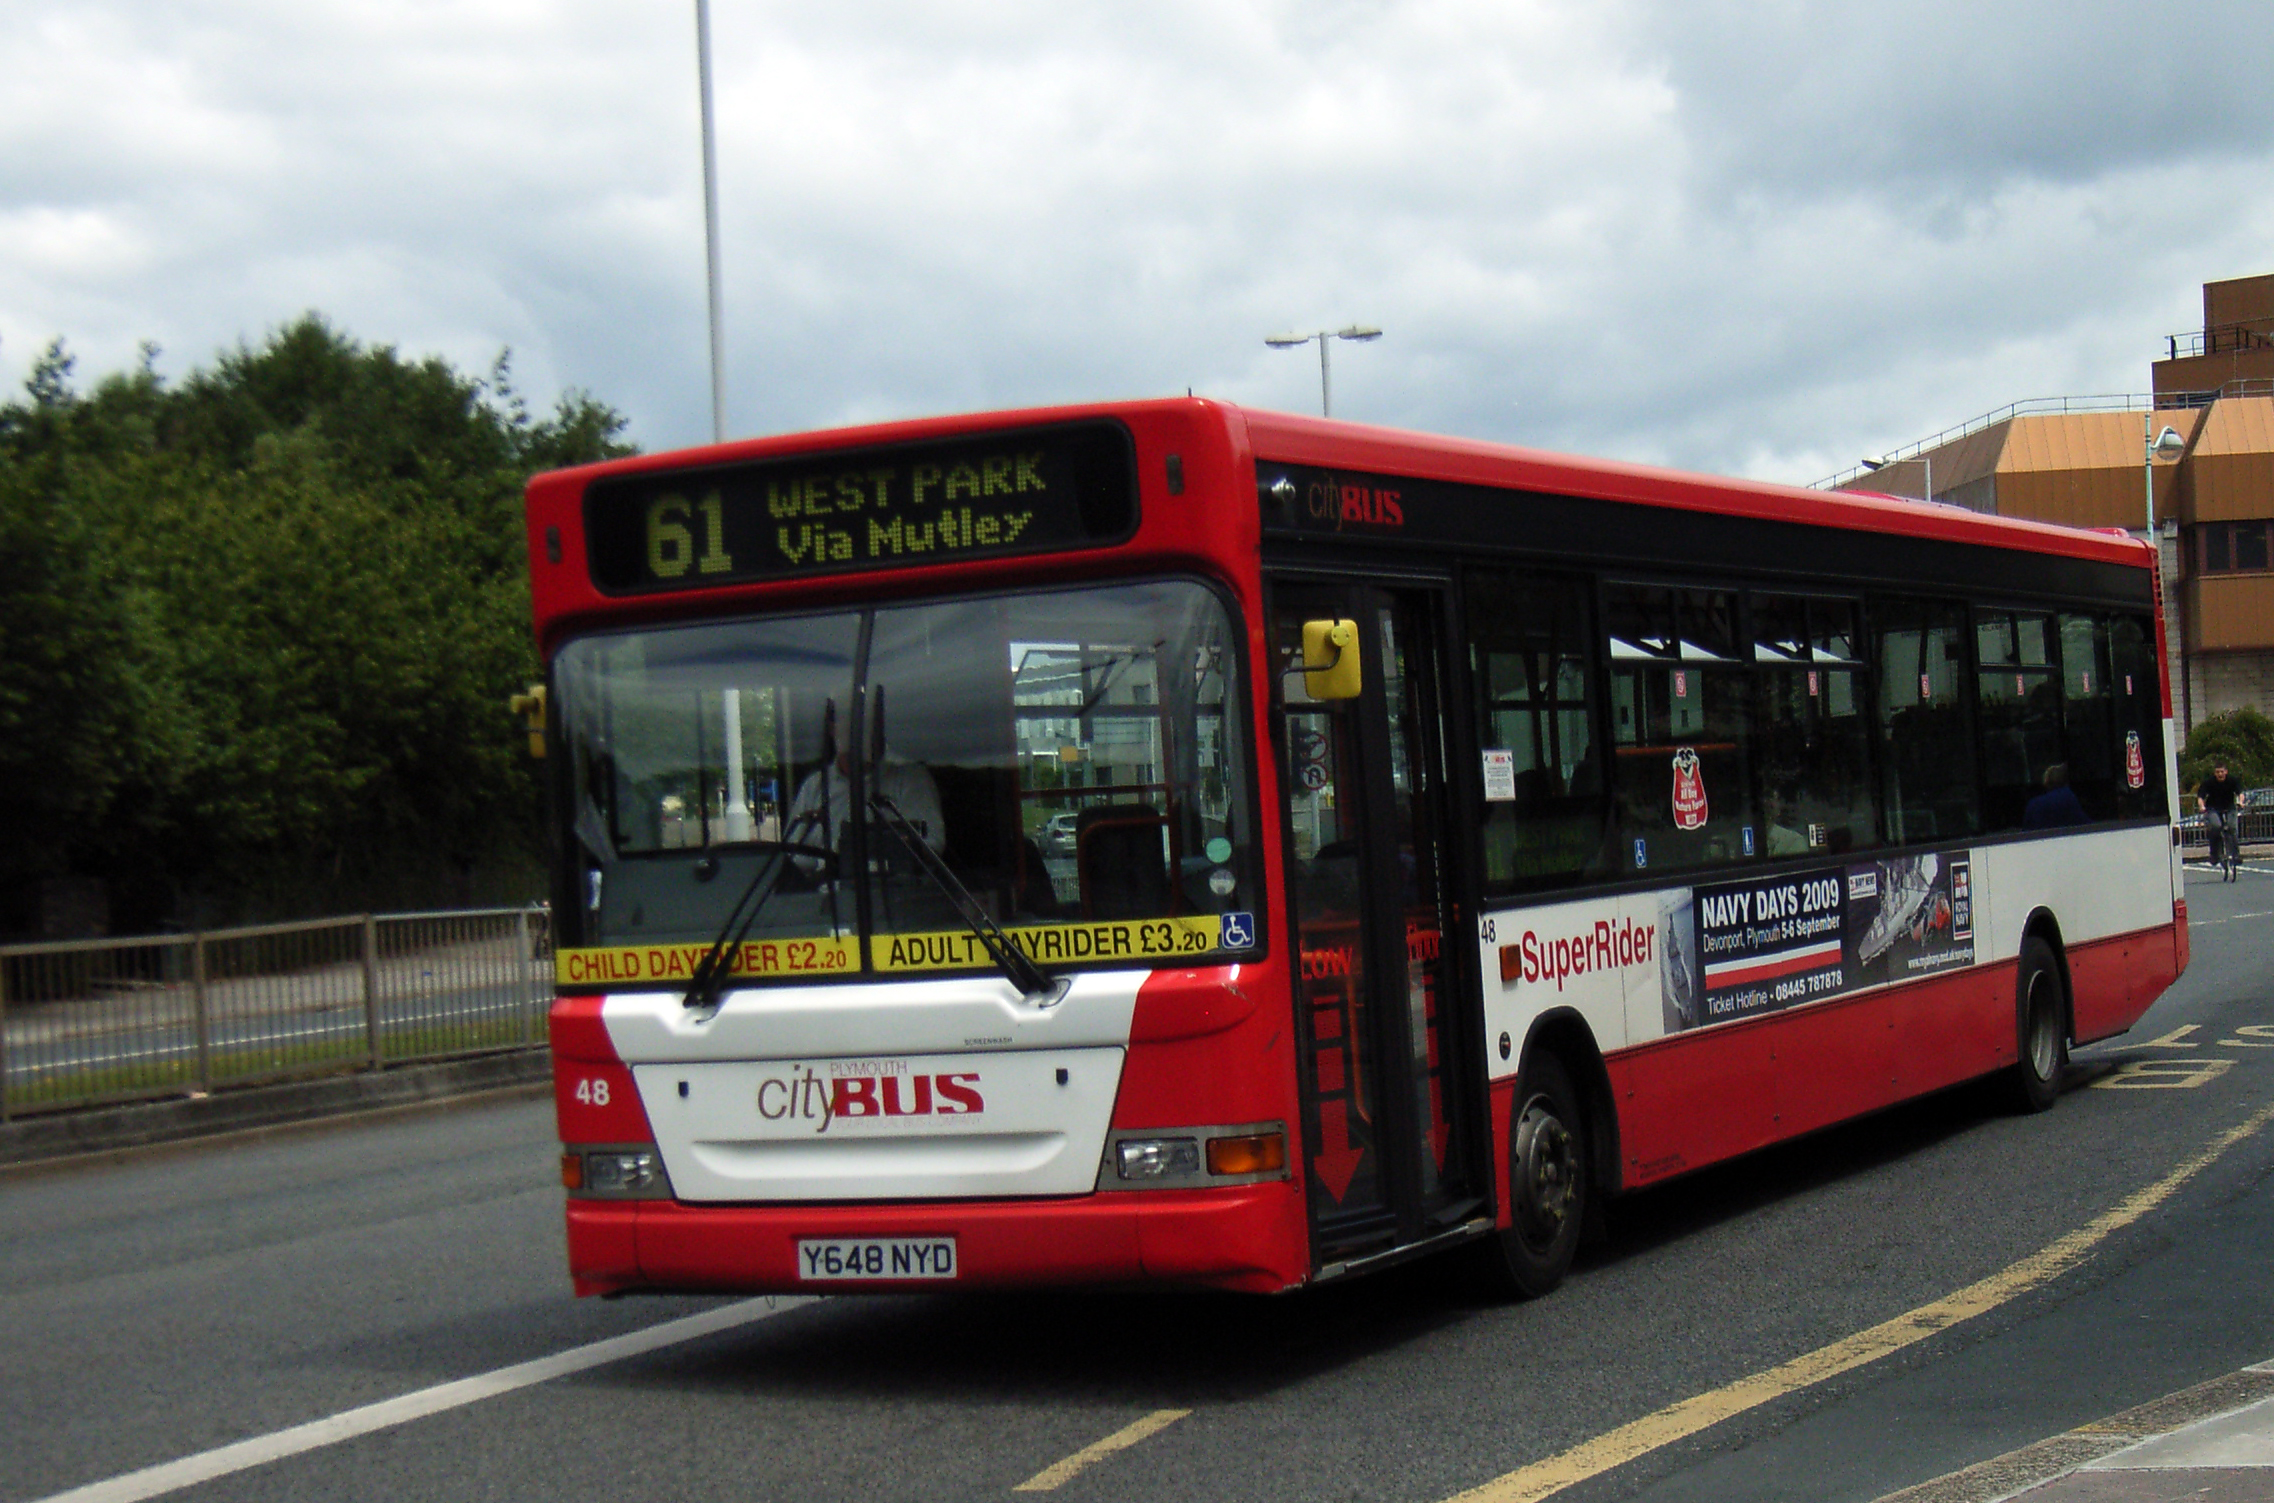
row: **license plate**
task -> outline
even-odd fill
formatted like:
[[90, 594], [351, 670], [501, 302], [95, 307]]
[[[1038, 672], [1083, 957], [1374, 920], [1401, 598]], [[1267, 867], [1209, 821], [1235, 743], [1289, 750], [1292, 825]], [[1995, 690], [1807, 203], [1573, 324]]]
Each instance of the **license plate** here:
[[868, 1281], [951, 1280], [958, 1276], [957, 1242], [955, 1237], [931, 1237], [802, 1239], [797, 1244], [798, 1271], [801, 1281]]

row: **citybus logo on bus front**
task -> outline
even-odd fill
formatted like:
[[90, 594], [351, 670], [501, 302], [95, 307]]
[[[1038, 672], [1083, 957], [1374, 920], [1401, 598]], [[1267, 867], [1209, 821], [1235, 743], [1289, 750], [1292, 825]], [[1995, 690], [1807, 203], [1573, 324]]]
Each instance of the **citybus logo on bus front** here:
[[1305, 508], [1307, 518], [1312, 522], [1325, 524], [1339, 531], [1347, 524], [1402, 528], [1405, 522], [1401, 492], [1338, 479], [1329, 475], [1313, 480], [1308, 487]]
[[978, 1071], [912, 1074], [904, 1060], [831, 1062], [824, 1073], [809, 1065], [761, 1078], [755, 1089], [756, 1114], [766, 1122], [810, 1124], [813, 1133], [824, 1133], [838, 1120], [977, 1115], [985, 1112]]

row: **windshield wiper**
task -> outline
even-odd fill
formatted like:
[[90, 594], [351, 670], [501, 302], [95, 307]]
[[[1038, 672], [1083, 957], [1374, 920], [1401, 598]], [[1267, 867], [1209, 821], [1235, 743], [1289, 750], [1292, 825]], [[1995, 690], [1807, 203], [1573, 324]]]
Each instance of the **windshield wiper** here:
[[872, 790], [867, 798], [870, 807], [907, 850], [914, 861], [950, 901], [1009, 980], [1030, 1000], [1055, 992], [1059, 984], [1009, 938], [939, 856], [927, 846], [911, 821], [888, 796]]
[[775, 892], [792, 853], [801, 849], [800, 835], [822, 821], [820, 811], [810, 811], [786, 829], [770, 863], [761, 865], [734, 905], [723, 926], [695, 970], [682, 1004], [691, 1011], [715, 1007], [729, 969], [726, 958], [743, 942], [767, 902]]

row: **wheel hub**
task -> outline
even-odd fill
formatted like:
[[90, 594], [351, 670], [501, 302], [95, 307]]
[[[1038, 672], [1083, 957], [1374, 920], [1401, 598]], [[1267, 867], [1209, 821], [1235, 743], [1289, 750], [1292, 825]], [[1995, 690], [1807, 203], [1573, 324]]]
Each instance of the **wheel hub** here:
[[1545, 1098], [1537, 1098], [1526, 1104], [1518, 1123], [1515, 1144], [1515, 1212], [1520, 1227], [1531, 1242], [1551, 1241], [1559, 1234], [1577, 1198], [1577, 1148], [1572, 1134]]

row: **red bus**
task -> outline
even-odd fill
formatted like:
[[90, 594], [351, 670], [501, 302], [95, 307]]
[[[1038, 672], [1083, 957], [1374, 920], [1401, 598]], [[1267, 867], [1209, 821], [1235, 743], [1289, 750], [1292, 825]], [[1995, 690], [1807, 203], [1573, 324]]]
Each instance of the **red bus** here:
[[2126, 1031], [2187, 963], [2160, 605], [2145, 543], [1900, 501], [1672, 473], [1181, 399], [958, 417], [734, 443], [539, 476], [527, 491], [537, 638], [548, 667], [558, 988], [551, 1028], [572, 1272], [577, 1290], [861, 1290], [1148, 1280], [1272, 1292], [1454, 1248], [1512, 1292], [1540, 1294], [1563, 1277], [1590, 1203], [1972, 1078], [2003, 1073], [2018, 1107], [2052, 1104], [2070, 1046]]

